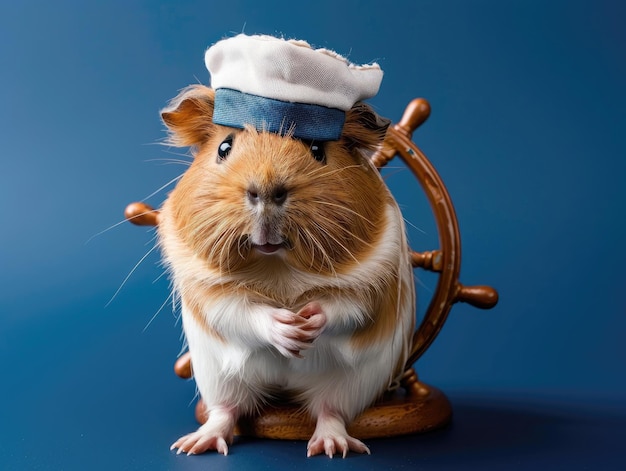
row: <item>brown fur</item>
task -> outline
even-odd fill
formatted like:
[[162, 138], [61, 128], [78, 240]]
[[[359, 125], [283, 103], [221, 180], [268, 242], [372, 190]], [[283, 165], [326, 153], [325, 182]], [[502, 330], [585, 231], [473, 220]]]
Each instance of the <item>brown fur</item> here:
[[376, 317], [371, 319], [364, 327], [356, 332], [352, 338], [352, 346], [357, 349], [364, 349], [374, 344], [379, 344], [383, 342], [391, 336], [399, 321], [398, 316], [398, 292], [395, 286], [391, 284], [375, 294], [373, 301], [372, 311]]

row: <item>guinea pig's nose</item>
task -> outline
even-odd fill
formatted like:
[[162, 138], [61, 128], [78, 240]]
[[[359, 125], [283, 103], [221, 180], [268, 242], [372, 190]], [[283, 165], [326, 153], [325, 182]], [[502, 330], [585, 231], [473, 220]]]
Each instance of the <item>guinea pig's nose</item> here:
[[252, 187], [247, 190], [247, 197], [250, 202], [254, 205], [258, 203], [260, 199], [259, 194], [256, 188]]
[[278, 206], [280, 206], [286, 201], [288, 194], [287, 190], [284, 186], [280, 185], [275, 187], [266, 193], [265, 192], [261, 192], [255, 187], [250, 187], [247, 191], [247, 198], [254, 206], [260, 202], [264, 202], [273, 203]]
[[272, 193], [272, 199], [275, 204], [279, 206], [283, 204], [286, 201], [288, 193], [286, 189], [282, 186], [277, 186]]

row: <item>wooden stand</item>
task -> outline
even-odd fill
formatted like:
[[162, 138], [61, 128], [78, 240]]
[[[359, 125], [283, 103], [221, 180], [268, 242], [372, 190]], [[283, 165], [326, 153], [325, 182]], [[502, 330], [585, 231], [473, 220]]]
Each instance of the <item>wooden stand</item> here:
[[[406, 371], [410, 378], [405, 387], [388, 394], [365, 411], [346, 428], [351, 436], [363, 440], [374, 438], [385, 438], [425, 432], [443, 427], [450, 422], [452, 414], [451, 405], [446, 396], [438, 389], [419, 382], [413, 370]], [[267, 406], [261, 415], [253, 417], [243, 417], [238, 423], [235, 435], [273, 439], [308, 440], [314, 432], [315, 422], [295, 405]], [[207, 419], [201, 399], [196, 405], [195, 416], [199, 423], [204, 423]]]
[[[385, 140], [371, 159], [377, 168], [381, 168], [397, 155], [401, 157], [419, 182], [431, 205], [437, 224], [441, 249], [424, 252], [411, 252], [413, 266], [439, 273], [439, 279], [424, 318], [414, 334], [411, 354], [407, 362], [401, 389], [387, 394], [355, 420], [348, 428], [349, 435], [362, 439], [389, 437], [424, 432], [443, 427], [451, 421], [452, 409], [447, 397], [440, 391], [419, 381], [412, 366], [431, 344], [441, 329], [453, 304], [457, 302], [465, 302], [482, 309], [490, 309], [498, 303], [498, 292], [489, 286], [464, 286], [459, 282], [461, 255], [460, 232], [452, 201], [440, 177], [428, 159], [411, 140], [413, 132], [430, 116], [430, 106], [426, 100], [419, 98], [409, 103], [400, 122], [389, 127]], [[314, 429], [314, 422], [294, 405], [278, 405], [265, 408], [260, 416], [241, 418], [236, 433], [264, 438], [302, 440], [309, 439]], [[132, 203], [126, 208], [125, 217], [131, 222], [138, 225], [158, 225], [160, 212], [143, 203]], [[183, 378], [192, 378], [191, 358], [188, 351], [177, 360], [174, 367], [176, 374]], [[207, 420], [201, 399], [196, 406], [196, 418], [201, 424]]]

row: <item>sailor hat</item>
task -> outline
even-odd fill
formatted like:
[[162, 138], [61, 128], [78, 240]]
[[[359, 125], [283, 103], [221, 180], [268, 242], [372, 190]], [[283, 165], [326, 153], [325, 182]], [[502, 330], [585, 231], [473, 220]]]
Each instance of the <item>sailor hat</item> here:
[[290, 135], [299, 139], [324, 141], [340, 139], [346, 112], [357, 102], [373, 96], [378, 92], [383, 73], [378, 64], [356, 66], [335, 52], [325, 49], [314, 49], [304, 41], [283, 39], [264, 35], [249, 36], [241, 34], [218, 42], [206, 51], [205, 62], [211, 77], [211, 86], [215, 91], [214, 123], [237, 128], [251, 125], [258, 130]]

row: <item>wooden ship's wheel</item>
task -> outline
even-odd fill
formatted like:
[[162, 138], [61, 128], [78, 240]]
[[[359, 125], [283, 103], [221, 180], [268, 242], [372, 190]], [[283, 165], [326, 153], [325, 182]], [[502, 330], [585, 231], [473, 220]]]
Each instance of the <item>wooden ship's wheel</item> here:
[[[438, 281], [425, 315], [414, 334], [411, 353], [406, 363], [401, 388], [386, 394], [348, 426], [349, 435], [362, 439], [389, 437], [423, 432], [446, 426], [451, 419], [452, 408], [446, 396], [438, 389], [420, 381], [412, 366], [428, 348], [441, 330], [451, 308], [456, 302], [465, 302], [482, 309], [490, 309], [498, 303], [498, 293], [490, 286], [464, 286], [459, 281], [461, 258], [460, 232], [452, 201], [438, 173], [424, 154], [412, 141], [412, 133], [430, 116], [430, 104], [424, 99], [418, 98], [409, 103], [400, 122], [389, 127], [384, 141], [371, 158], [373, 164], [380, 169], [397, 155], [405, 162], [420, 184], [427, 197], [434, 214], [438, 230], [440, 249], [423, 252], [411, 252], [412, 267], [438, 273]], [[314, 421], [296, 405], [267, 406], [259, 416], [240, 418], [236, 433], [240, 435], [250, 435], [264, 438], [308, 440], [316, 427]], [[158, 225], [160, 212], [143, 203], [131, 203], [125, 210], [125, 218], [137, 225]], [[178, 358], [174, 366], [175, 373], [182, 378], [192, 378], [191, 358], [188, 352]], [[207, 421], [201, 398], [196, 405], [195, 416], [200, 423]]]

